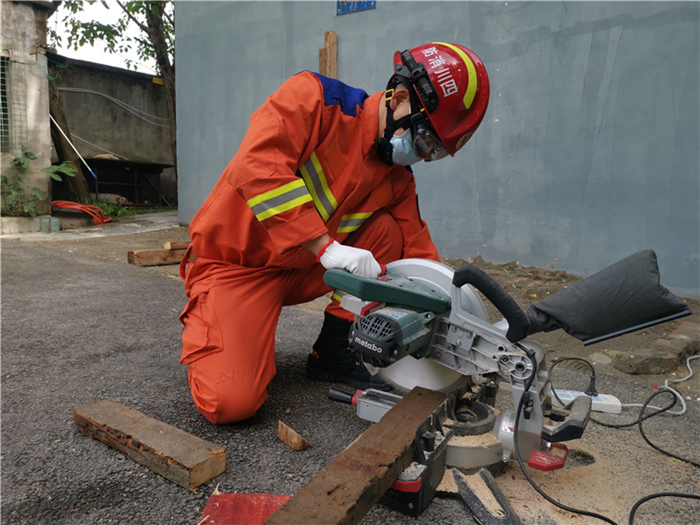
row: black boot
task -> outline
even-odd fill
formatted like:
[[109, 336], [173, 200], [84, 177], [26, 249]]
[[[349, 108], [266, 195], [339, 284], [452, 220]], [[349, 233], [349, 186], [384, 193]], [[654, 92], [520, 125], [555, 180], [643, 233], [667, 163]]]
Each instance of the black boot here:
[[372, 376], [358, 357], [351, 353], [348, 347], [348, 336], [352, 323], [341, 319], [324, 312], [324, 322], [320, 333], [307, 360], [307, 377], [312, 380], [346, 384], [361, 390], [372, 388], [386, 391], [391, 388], [377, 376]]

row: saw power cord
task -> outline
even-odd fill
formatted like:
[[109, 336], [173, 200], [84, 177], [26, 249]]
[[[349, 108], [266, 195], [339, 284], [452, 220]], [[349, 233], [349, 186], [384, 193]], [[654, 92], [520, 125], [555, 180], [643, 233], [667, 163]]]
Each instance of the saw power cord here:
[[[663, 413], [668, 416], [680, 416], [685, 414], [687, 410], [687, 406], [685, 400], [681, 394], [669, 385], [669, 383], [680, 383], [689, 379], [694, 375], [690, 362], [695, 359], [700, 359], [700, 355], [696, 355], [687, 358], [685, 364], [689, 374], [682, 378], [678, 379], [666, 379], [662, 388], [672, 393], [681, 404], [681, 409], [678, 411], [668, 411], [670, 407], [662, 408], [654, 406], [636, 403], [623, 403], [619, 406], [623, 408], [640, 408], [644, 407], [660, 411], [659, 413]], [[594, 396], [598, 395], [595, 388], [595, 371], [592, 364], [583, 358], [573, 357], [564, 357], [553, 362], [548, 371], [548, 377], [552, 378], [552, 371], [555, 366], [561, 362], [571, 360], [584, 362], [592, 371], [590, 387], [585, 391], [585, 395]], [[611, 425], [592, 420], [598, 424], [615, 428], [622, 428], [636, 425], [637, 421], [624, 425]], [[564, 404], [557, 394], [556, 390], [553, 389], [553, 394], [557, 401], [564, 406]], [[652, 413], [644, 417], [644, 419], [657, 415], [657, 413]]]
[[652, 499], [663, 497], [678, 497], [690, 499], [696, 499], [700, 500], [700, 496], [686, 494], [670, 493], [657, 493], [645, 497], [639, 500], [633, 507], [631, 511], [628, 524], [633, 525], [634, 516], [638, 508], [644, 503]]
[[[664, 454], [697, 467], [700, 467], [700, 463], [677, 455], [664, 450], [652, 443], [645, 434], [642, 424], [644, 420], [662, 413], [667, 413], [676, 403], [680, 398], [683, 409], [679, 412], [670, 412], [669, 415], [680, 415], [685, 413], [687, 407], [680, 394], [668, 385], [667, 379], [662, 390], [655, 391], [640, 407], [639, 416], [634, 422], [616, 425], [601, 422], [589, 417], [589, 420], [597, 424], [610, 428], [625, 428], [637, 425], [644, 440], [654, 449]], [[517, 407], [514, 429], [514, 447], [519, 466], [528, 481], [539, 494], [552, 504], [566, 511], [596, 518], [614, 525], [619, 525], [605, 516], [592, 512], [574, 509], [558, 502], [545, 493], [534, 481], [527, 471], [521, 457], [518, 443], [519, 423], [525, 399], [525, 393], [529, 391], [536, 374], [534, 372], [527, 381]], [[633, 525], [635, 515], [639, 507], [644, 503], [650, 500], [663, 497], [670, 497], [700, 500], [700, 496], [692, 494], [668, 492], [649, 495], [637, 501], [630, 511], [628, 524]], [[591, 381], [585, 395], [597, 395], [595, 387], [595, 370], [592, 364], [584, 359], [576, 357], [560, 358], [552, 363], [548, 371], [548, 376], [551, 382], [551, 373], [554, 366], [561, 362], [569, 360], [582, 361], [591, 369]], [[674, 395], [670, 405], [661, 408], [650, 406], [651, 401], [656, 397], [666, 393]], [[690, 373], [683, 378], [669, 381], [676, 383], [689, 379], [694, 374], [689, 361], [700, 357], [699, 355], [687, 358], [686, 365]], [[534, 355], [529, 355], [533, 365], [533, 370], [538, 370]], [[656, 411], [645, 415], [647, 408], [651, 408]], [[556, 390], [552, 387], [553, 394], [561, 402], [557, 395]]]
[[534, 481], [526, 469], [520, 454], [518, 441], [519, 423], [526, 395], [529, 390], [536, 375], [537, 367], [537, 362], [534, 353], [528, 354], [533, 366], [533, 372], [528, 379], [525, 385], [517, 407], [514, 428], [514, 446], [516, 458], [523, 473], [530, 484], [540, 495], [552, 504], [568, 512], [592, 517], [606, 522], [612, 525], [619, 525], [607, 517], [596, 513], [569, 507], [556, 501], [542, 490]]
[[[643, 404], [624, 404], [623, 407], [640, 407], [639, 415], [636, 420], [628, 423], [618, 424], [605, 423], [591, 417], [589, 420], [601, 426], [618, 429], [639, 426], [640, 433], [645, 441], [654, 449], [669, 456], [700, 468], [700, 462], [682, 457], [662, 449], [650, 441], [643, 429], [642, 422], [652, 417], [663, 414], [679, 416], [685, 414], [687, 410], [687, 406], [681, 394], [668, 385], [669, 381], [676, 383], [684, 381], [693, 376], [693, 372], [690, 362], [694, 359], [700, 358], [700, 355], [689, 357], [686, 361], [686, 365], [689, 371], [688, 375], [680, 379], [674, 380], [666, 380], [663, 387], [650, 395]], [[547, 371], [551, 382], [553, 368], [558, 364], [568, 360], [581, 361], [587, 364], [591, 370], [591, 382], [585, 394], [591, 396], [597, 395], [595, 384], [595, 373], [593, 365], [584, 359], [576, 357], [566, 357], [554, 361]], [[665, 393], [673, 394], [673, 400], [668, 406], [658, 407], [650, 405], [651, 400]], [[682, 409], [675, 412], [669, 411], [680, 400]], [[556, 390], [552, 388], [553, 393], [559, 402], [564, 405], [556, 394]], [[647, 408], [655, 411], [646, 414]]]

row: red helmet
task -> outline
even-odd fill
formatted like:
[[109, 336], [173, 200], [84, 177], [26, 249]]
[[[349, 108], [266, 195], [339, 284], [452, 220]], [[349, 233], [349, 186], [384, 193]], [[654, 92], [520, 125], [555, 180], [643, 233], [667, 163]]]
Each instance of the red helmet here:
[[445, 43], [430, 43], [402, 52], [397, 51], [394, 56], [394, 66], [396, 75], [412, 84], [423, 107], [428, 113], [427, 119], [447, 151], [452, 157], [469, 140], [481, 122], [487, 109], [489, 97], [489, 79], [484, 65], [474, 52], [460, 45]]

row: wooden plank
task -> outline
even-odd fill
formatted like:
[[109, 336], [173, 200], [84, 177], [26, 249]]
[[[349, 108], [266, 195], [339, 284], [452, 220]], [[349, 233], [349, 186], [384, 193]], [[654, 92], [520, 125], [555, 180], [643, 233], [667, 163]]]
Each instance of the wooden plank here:
[[333, 31], [326, 31], [324, 34], [324, 46], [328, 51], [327, 65], [328, 75], [329, 78], [338, 79], [337, 47], [337, 34]]
[[286, 525], [292, 523], [336, 524], [357, 524], [411, 462], [413, 458], [413, 445], [416, 429], [448, 398], [447, 394], [420, 388], [415, 388], [337, 457], [301, 489], [264, 523], [271, 525]]
[[130, 264], [141, 265], [152, 265], [175, 264], [179, 264], [185, 255], [186, 249], [174, 249], [170, 250], [166, 249], [153, 249], [151, 250], [141, 250], [129, 251], [127, 255], [128, 261]]
[[114, 401], [103, 400], [75, 408], [73, 418], [79, 430], [89, 437], [100, 440], [137, 462], [183, 487], [193, 489], [226, 471], [226, 453], [225, 449], [144, 414]]
[[163, 245], [163, 249], [168, 250], [187, 249], [190, 244], [190, 242], [189, 241], [183, 242], [179, 242], [175, 241], [177, 242], [164, 242]]
[[325, 76], [329, 76], [328, 71], [328, 48], [319, 48], [319, 73]]
[[292, 429], [280, 420], [278, 423], [278, 437], [294, 450], [301, 451], [312, 447], [313, 445]]
[[337, 79], [338, 75], [337, 56], [337, 34], [333, 31], [326, 31], [324, 34], [324, 47], [319, 50], [319, 73], [330, 78]]

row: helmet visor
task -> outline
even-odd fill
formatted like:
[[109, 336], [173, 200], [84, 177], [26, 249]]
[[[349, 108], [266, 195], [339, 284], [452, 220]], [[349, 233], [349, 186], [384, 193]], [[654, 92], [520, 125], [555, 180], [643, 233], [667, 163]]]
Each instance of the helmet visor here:
[[421, 126], [414, 132], [414, 149], [417, 155], [426, 162], [438, 160], [447, 156], [448, 152], [438, 138], [436, 133], [432, 130], [430, 128]]

